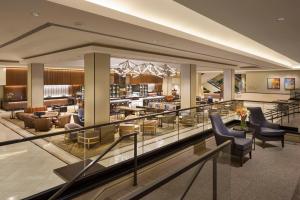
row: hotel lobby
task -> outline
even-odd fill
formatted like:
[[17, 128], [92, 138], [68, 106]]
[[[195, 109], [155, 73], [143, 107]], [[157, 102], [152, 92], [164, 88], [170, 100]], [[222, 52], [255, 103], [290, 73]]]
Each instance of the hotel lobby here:
[[299, 29], [294, 26], [297, 22], [297, 2], [270, 2], [252, 1], [240, 2], [233, 0], [222, 2], [214, 0], [155, 0], [151, 1], [131, 0], [25, 0], [2, 0], [0, 4], [0, 126], [0, 197], [5, 200], [30, 199], [95, 199], [234, 199], [254, 199], [295, 200], [300, 199], [300, 124], [300, 60], [297, 47]]

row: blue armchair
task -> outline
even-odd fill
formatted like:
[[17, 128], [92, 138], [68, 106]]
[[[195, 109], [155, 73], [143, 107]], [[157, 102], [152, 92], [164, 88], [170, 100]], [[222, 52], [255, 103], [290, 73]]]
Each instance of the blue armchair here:
[[217, 146], [223, 143], [228, 140], [231, 140], [232, 144], [231, 145], [231, 154], [239, 157], [241, 167], [243, 164], [243, 159], [246, 154], [249, 154], [250, 160], [252, 157], [252, 141], [251, 139], [247, 139], [245, 133], [240, 131], [229, 130], [224, 124], [219, 114], [215, 113], [210, 115], [210, 119], [212, 124], [212, 127], [216, 142]]
[[254, 128], [253, 138], [255, 142], [255, 138], [262, 140], [263, 144], [263, 149], [265, 146], [265, 142], [268, 141], [281, 141], [282, 145], [282, 149], [284, 146], [284, 142], [285, 130], [280, 130], [280, 125], [272, 123], [266, 120], [263, 113], [261, 108], [259, 107], [247, 107], [250, 112], [249, 120], [250, 124], [250, 127]]

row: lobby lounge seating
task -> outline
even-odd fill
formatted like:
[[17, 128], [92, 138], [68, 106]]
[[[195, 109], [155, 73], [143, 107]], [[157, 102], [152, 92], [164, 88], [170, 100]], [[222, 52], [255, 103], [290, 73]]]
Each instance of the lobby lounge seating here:
[[63, 128], [66, 126], [64, 125], [70, 123], [71, 117], [71, 115], [67, 114], [65, 115], [61, 115], [56, 118], [54, 122], [55, 126], [59, 128]]
[[214, 136], [215, 136], [216, 144], [219, 145], [223, 143], [228, 140], [231, 140], [232, 144], [231, 145], [231, 154], [239, 157], [241, 167], [243, 164], [243, 159], [246, 154], [249, 154], [250, 160], [252, 156], [252, 141], [251, 139], [247, 139], [245, 133], [243, 132], [238, 131], [230, 130], [225, 126], [219, 114], [211, 114], [210, 117], [212, 125]]
[[281, 141], [282, 147], [283, 149], [284, 145], [284, 141], [285, 131], [280, 129], [280, 125], [268, 122], [264, 116], [264, 115], [261, 108], [259, 107], [247, 107], [250, 112], [249, 120], [251, 128], [255, 129], [254, 130], [253, 137], [254, 141], [256, 138], [263, 141], [263, 147], [265, 147], [265, 142], [268, 141]]
[[[75, 132], [67, 133], [66, 132], [64, 139], [66, 143], [66, 141], [70, 141], [74, 142], [77, 141], [77, 136], [80, 131], [73, 131]], [[64, 127], [66, 131], [72, 130], [82, 128], [84, 128], [78, 124], [74, 123], [68, 123], [67, 125], [66, 123]]]
[[84, 121], [81, 120], [77, 114], [73, 114], [74, 123], [75, 123], [81, 126], [84, 126]]
[[133, 124], [121, 123], [119, 126], [119, 133], [120, 137], [125, 136], [123, 135], [127, 135], [133, 133], [134, 133], [134, 132], [139, 130], [139, 125]]
[[26, 114], [25, 116], [23, 112], [22, 116], [21, 120], [22, 119], [24, 123], [24, 127], [25, 129], [28, 128], [33, 128], [35, 127], [34, 123], [35, 117], [34, 118], [33, 114], [24, 113]]
[[194, 115], [190, 114], [182, 116], [181, 121], [180, 119], [180, 123], [184, 126], [194, 126], [196, 122]]
[[176, 114], [167, 114], [162, 116], [165, 116], [161, 119], [162, 123], [164, 123], [168, 124], [168, 127], [170, 123], [171, 125], [172, 123], [173, 129], [176, 121]]
[[144, 134], [150, 134], [155, 135], [157, 130], [157, 120], [145, 120], [141, 125], [141, 132]]
[[34, 121], [34, 127], [36, 131], [49, 131], [52, 127], [53, 124], [50, 118], [35, 118]]

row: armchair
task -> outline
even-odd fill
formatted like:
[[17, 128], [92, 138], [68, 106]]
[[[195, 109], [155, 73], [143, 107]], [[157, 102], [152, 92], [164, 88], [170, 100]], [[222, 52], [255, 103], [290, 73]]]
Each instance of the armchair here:
[[[68, 140], [73, 142], [77, 141], [77, 136], [79, 132], [80, 134], [80, 131], [73, 131], [75, 132], [67, 133], [65, 134], [64, 141], [66, 142]], [[71, 130], [82, 128], [84, 128], [78, 124], [74, 123], [66, 123], [64, 127], [66, 131]]]
[[210, 117], [212, 125], [212, 127], [216, 142], [217, 146], [223, 143], [228, 140], [231, 140], [231, 154], [239, 157], [241, 167], [243, 164], [243, 157], [247, 154], [249, 153], [250, 160], [252, 157], [252, 141], [251, 139], [247, 139], [245, 133], [240, 131], [229, 130], [224, 124], [219, 114], [211, 114]]
[[35, 120], [34, 118], [34, 123], [35, 131], [49, 131], [52, 127], [53, 123], [52, 125], [52, 120], [49, 118], [36, 118]]
[[66, 115], [62, 115], [57, 117], [57, 118], [54, 122], [55, 126], [59, 128], [64, 128], [65, 124], [66, 124], [70, 123], [71, 117], [71, 115], [67, 114]]
[[143, 133], [144, 134], [150, 133], [151, 134], [155, 135], [157, 130], [157, 121], [155, 120], [145, 120], [141, 125], [141, 130]]
[[169, 124], [172, 124], [174, 130], [174, 128], [177, 116], [175, 115], [177, 114], [165, 114], [163, 118], [161, 118], [161, 123], [165, 123], [168, 124], [169, 127]]
[[74, 123], [81, 125], [79, 126], [84, 126], [84, 121], [80, 119], [78, 115], [77, 114], [73, 114], [73, 117]]
[[261, 139], [263, 143], [263, 147], [265, 147], [265, 142], [268, 141], [281, 141], [282, 145], [282, 149], [284, 146], [284, 139], [285, 131], [280, 129], [280, 125], [272, 123], [266, 120], [263, 113], [261, 108], [259, 107], [247, 107], [250, 112], [249, 120], [250, 124], [250, 126], [254, 129], [253, 138], [255, 142], [255, 138]]

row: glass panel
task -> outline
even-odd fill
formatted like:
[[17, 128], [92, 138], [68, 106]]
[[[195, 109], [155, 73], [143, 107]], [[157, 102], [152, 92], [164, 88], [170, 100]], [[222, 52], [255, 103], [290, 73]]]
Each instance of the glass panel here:
[[[152, 199], [180, 199], [185, 195], [185, 199], [200, 199], [209, 200], [213, 199], [214, 191], [218, 200], [229, 200], [231, 197], [231, 181], [231, 171], [230, 162], [231, 158], [230, 153], [230, 144], [222, 150], [222, 151], [218, 153], [215, 162], [213, 158], [209, 159], [206, 163], [204, 162], [201, 163], [187, 171], [175, 178], [166, 184], [160, 187], [151, 193], [141, 199], [149, 200]], [[216, 178], [216, 187], [214, 187], [214, 175]], [[214, 165], [216, 166], [216, 170], [214, 170]], [[189, 184], [191, 186], [188, 190]]]

